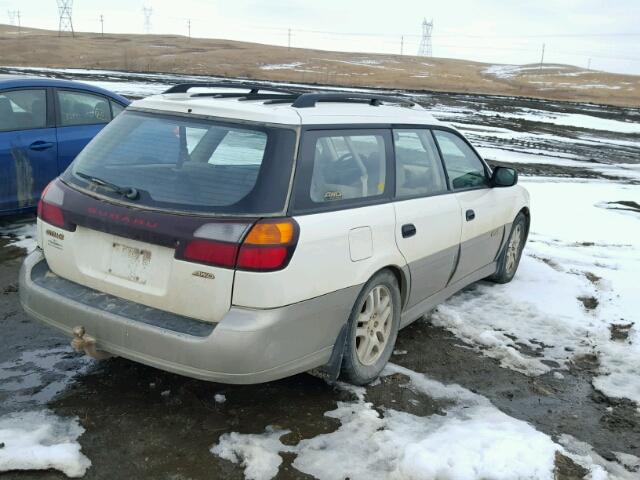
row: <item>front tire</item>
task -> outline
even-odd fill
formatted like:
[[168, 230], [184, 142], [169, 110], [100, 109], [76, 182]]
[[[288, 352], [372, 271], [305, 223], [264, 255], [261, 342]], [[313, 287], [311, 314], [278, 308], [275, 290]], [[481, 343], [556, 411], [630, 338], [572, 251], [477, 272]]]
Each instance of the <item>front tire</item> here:
[[341, 378], [355, 385], [365, 385], [376, 379], [386, 365], [393, 351], [400, 323], [401, 305], [401, 298], [397, 280], [394, 274], [387, 270], [383, 270], [371, 278], [364, 286], [354, 305], [349, 319], [346, 342], [341, 372]]
[[517, 271], [527, 237], [528, 221], [524, 214], [521, 211], [516, 217], [512, 225], [511, 231], [504, 250], [498, 261], [498, 268], [495, 274], [488, 278], [494, 282], [503, 284], [511, 281]]

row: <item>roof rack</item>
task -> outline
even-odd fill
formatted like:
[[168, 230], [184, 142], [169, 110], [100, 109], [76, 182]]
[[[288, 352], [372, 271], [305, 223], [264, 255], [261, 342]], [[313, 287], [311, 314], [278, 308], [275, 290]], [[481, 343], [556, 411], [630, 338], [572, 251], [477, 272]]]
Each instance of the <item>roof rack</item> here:
[[315, 107], [318, 102], [364, 103], [368, 103], [372, 106], [379, 106], [385, 103], [399, 104], [410, 107], [414, 106], [415, 102], [405, 98], [364, 93], [337, 92], [335, 93], [303, 93], [291, 104], [295, 108], [304, 108]]
[[[240, 81], [220, 81], [216, 82], [211, 82], [189, 83], [177, 84], [162, 93], [168, 94], [173, 93], [186, 93], [193, 88], [225, 88], [246, 89], [250, 90], [249, 94], [253, 95], [257, 94], [261, 91], [291, 95], [303, 93], [304, 90], [300, 89], [277, 87], [259, 83]], [[222, 93], [220, 92], [194, 93], [193, 96], [206, 96], [223, 95], [231, 97], [241, 96], [245, 96], [247, 93], [236, 93], [228, 92]]]
[[411, 107], [415, 106], [415, 102], [407, 98], [365, 93], [345, 92], [311, 92], [303, 87], [293, 87], [289, 88], [260, 83], [240, 81], [219, 81], [217, 82], [189, 83], [175, 85], [164, 92], [165, 94], [176, 93], [186, 93], [193, 88], [227, 88], [249, 90], [248, 92], [200, 92], [191, 94], [192, 97], [237, 98], [241, 100], [265, 100], [265, 104], [291, 103], [293, 108], [306, 108], [315, 107], [318, 102], [363, 103], [378, 107], [384, 103], [401, 105]]

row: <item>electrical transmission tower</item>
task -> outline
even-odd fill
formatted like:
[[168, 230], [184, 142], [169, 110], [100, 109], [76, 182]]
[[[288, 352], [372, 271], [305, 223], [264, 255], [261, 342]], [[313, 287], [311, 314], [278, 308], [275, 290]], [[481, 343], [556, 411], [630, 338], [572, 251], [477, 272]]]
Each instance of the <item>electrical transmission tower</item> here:
[[73, 0], [57, 0], [58, 9], [59, 13], [59, 37], [66, 31], [70, 31], [73, 37], [75, 37], [75, 33], [73, 28], [72, 17]]
[[428, 23], [425, 17], [422, 24], [422, 35], [418, 51], [418, 56], [432, 57], [432, 42], [433, 20]]
[[151, 7], [143, 6], [144, 22], [144, 28], [146, 33], [149, 34], [151, 31], [151, 16], [153, 12], [152, 8]]
[[18, 34], [21, 34], [21, 15], [20, 10], [11, 10], [7, 11], [9, 19], [10, 25], [19, 27], [18, 28]]

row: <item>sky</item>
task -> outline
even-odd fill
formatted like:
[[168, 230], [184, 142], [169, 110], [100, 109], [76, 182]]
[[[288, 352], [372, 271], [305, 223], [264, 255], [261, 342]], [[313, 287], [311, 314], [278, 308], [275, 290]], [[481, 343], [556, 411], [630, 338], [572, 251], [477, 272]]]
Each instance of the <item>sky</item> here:
[[[286, 0], [73, 0], [73, 24], [77, 31], [100, 31], [100, 15], [104, 15], [104, 30], [109, 33], [145, 33], [143, 6], [151, 7], [151, 33], [187, 34], [189, 19], [193, 37], [220, 38], [283, 45], [287, 45], [291, 28], [291, 46], [334, 50], [401, 54], [401, 43], [404, 54], [417, 54], [423, 19], [433, 20], [433, 56], [464, 59], [493, 63], [522, 64], [541, 62], [543, 43], [545, 47], [544, 63], [563, 63], [620, 73], [640, 74], [640, 0], [450, 0], [443, 2], [427, 2], [423, 0], [324, 0], [317, 2]], [[58, 29], [57, 0], [0, 0], [0, 23], [9, 23], [8, 10], [20, 10], [23, 26]]]

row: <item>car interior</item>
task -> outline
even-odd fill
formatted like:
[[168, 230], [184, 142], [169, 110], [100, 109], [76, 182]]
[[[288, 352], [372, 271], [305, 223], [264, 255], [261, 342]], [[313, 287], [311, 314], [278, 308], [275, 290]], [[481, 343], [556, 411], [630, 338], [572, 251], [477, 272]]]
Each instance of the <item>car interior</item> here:
[[342, 200], [368, 197], [383, 194], [385, 185], [386, 161], [385, 146], [383, 138], [378, 135], [356, 135], [352, 136], [332, 136], [320, 137], [316, 144], [310, 195], [312, 200], [317, 203], [336, 200]]

